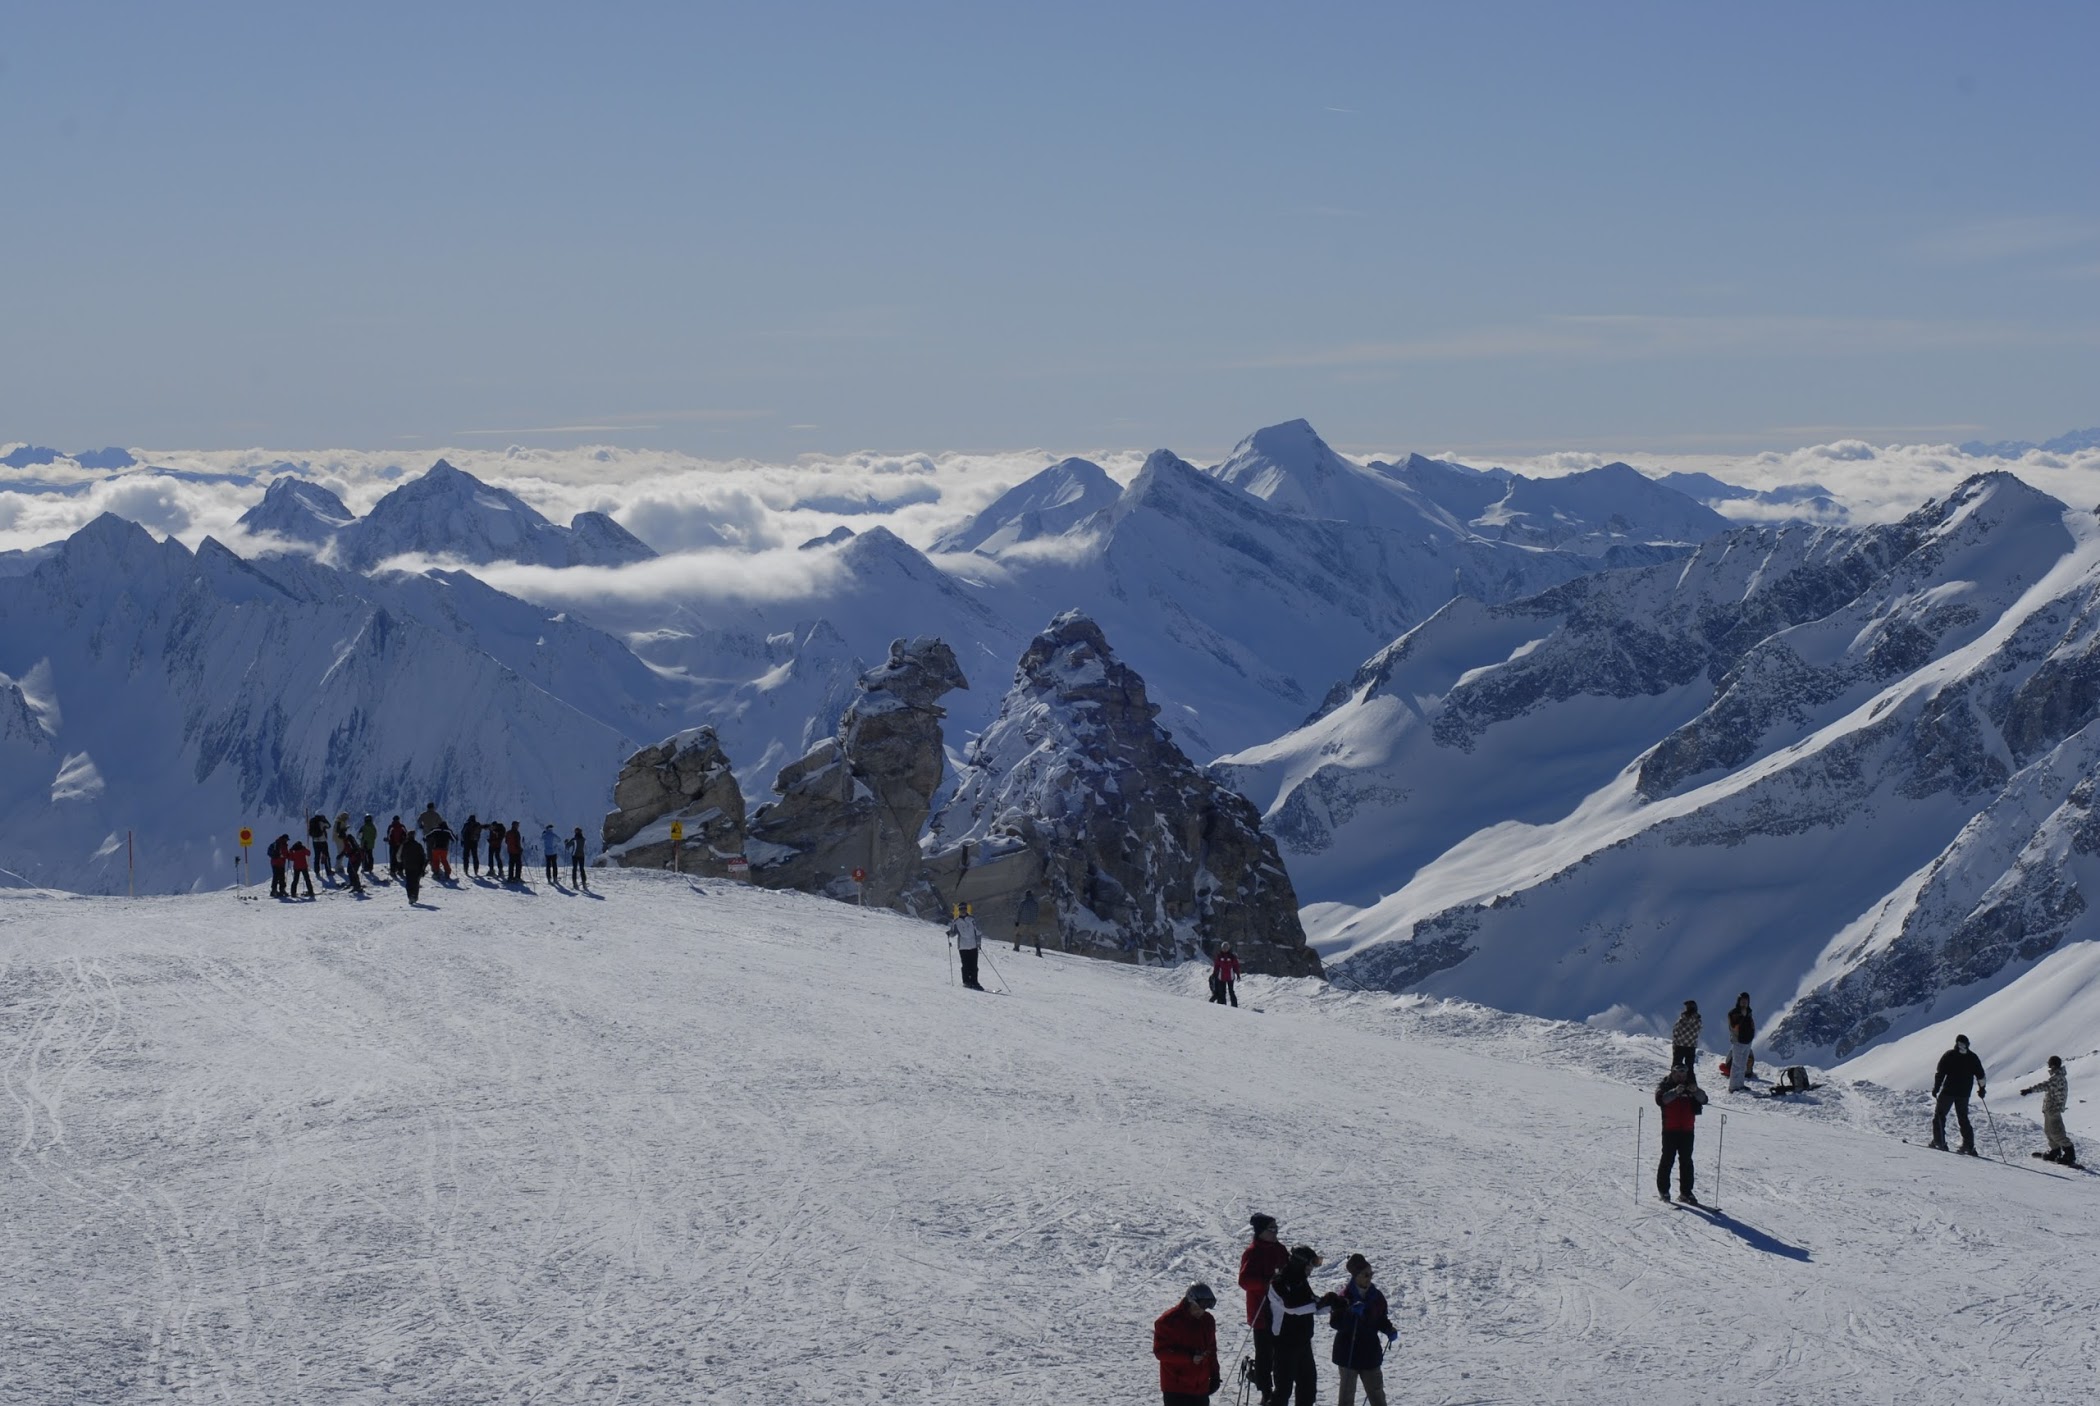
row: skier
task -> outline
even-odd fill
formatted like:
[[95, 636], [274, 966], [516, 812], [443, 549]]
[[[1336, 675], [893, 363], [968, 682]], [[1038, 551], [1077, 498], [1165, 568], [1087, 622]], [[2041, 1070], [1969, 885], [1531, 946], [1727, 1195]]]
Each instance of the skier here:
[[2068, 1103], [2068, 1072], [2060, 1056], [2052, 1055], [2048, 1061], [2048, 1073], [2044, 1081], [2020, 1090], [2022, 1097], [2041, 1091], [2045, 1095], [2042, 1107], [2044, 1131], [2049, 1142], [2049, 1150], [2033, 1154], [2043, 1159], [2074, 1167], [2080, 1166], [2076, 1156], [2075, 1147], [2064, 1126], [2063, 1115]]
[[1351, 1277], [1338, 1294], [1328, 1322], [1335, 1335], [1332, 1359], [1340, 1370], [1338, 1398], [1339, 1406], [1353, 1406], [1357, 1382], [1362, 1381], [1368, 1406], [1387, 1406], [1382, 1377], [1383, 1350], [1397, 1339], [1397, 1331], [1390, 1318], [1386, 1297], [1373, 1283], [1373, 1268], [1361, 1253], [1349, 1255], [1346, 1265]]
[[374, 875], [375, 852], [378, 839], [378, 828], [372, 815], [367, 812], [357, 833], [357, 837], [363, 861], [364, 872], [368, 875]]
[[1246, 1294], [1247, 1318], [1253, 1333], [1254, 1354], [1253, 1381], [1265, 1406], [1273, 1399], [1275, 1342], [1264, 1306], [1270, 1284], [1276, 1274], [1289, 1261], [1289, 1252], [1280, 1244], [1278, 1222], [1266, 1213], [1254, 1213], [1249, 1220], [1253, 1236], [1241, 1257], [1237, 1282]]
[[561, 842], [552, 824], [549, 822], [544, 824], [542, 833], [540, 837], [547, 880], [550, 886], [559, 887], [559, 861]]
[[1229, 943], [1223, 945], [1214, 960], [1211, 978], [1211, 999], [1213, 1003], [1228, 1004], [1237, 1008], [1236, 985], [1242, 968]]
[[292, 872], [287, 897], [296, 897], [298, 884], [303, 877], [309, 898], [316, 897], [312, 876], [309, 867], [310, 850], [305, 843], [293, 843], [287, 852]]
[[1158, 1361], [1164, 1406], [1202, 1406], [1222, 1383], [1216, 1340], [1216, 1323], [1210, 1312], [1217, 1299], [1206, 1283], [1192, 1283], [1181, 1301], [1154, 1321], [1153, 1352]]
[[339, 856], [343, 862], [346, 881], [352, 891], [361, 895], [364, 891], [359, 872], [364, 862], [364, 857], [353, 834], [345, 830], [339, 836]]
[[1289, 1258], [1270, 1283], [1266, 1300], [1266, 1315], [1275, 1343], [1273, 1406], [1313, 1406], [1317, 1391], [1317, 1369], [1312, 1342], [1316, 1312], [1333, 1306], [1338, 1297], [1331, 1293], [1316, 1296], [1309, 1283], [1309, 1272], [1323, 1262], [1313, 1247], [1301, 1245], [1292, 1249]]
[[448, 883], [454, 879], [449, 856], [454, 835], [440, 817], [437, 824], [429, 829], [424, 836], [424, 843], [428, 851], [428, 860], [433, 877]]
[[349, 852], [354, 848], [354, 836], [350, 826], [350, 817], [348, 812], [341, 812], [335, 818], [333, 826], [333, 840], [335, 857], [341, 862], [347, 865]]
[[408, 902], [413, 906], [418, 902], [421, 883], [427, 868], [427, 855], [421, 843], [411, 833], [403, 843], [401, 857], [402, 872], [401, 876]]
[[1694, 1193], [1694, 1171], [1693, 1158], [1696, 1118], [1708, 1101], [1706, 1093], [1697, 1086], [1695, 1069], [1686, 1063], [1672, 1069], [1657, 1086], [1653, 1098], [1662, 1111], [1662, 1153], [1656, 1176], [1659, 1199], [1669, 1203], [1669, 1176], [1673, 1160], [1678, 1168], [1679, 1199], [1684, 1205], [1701, 1206]]
[[1933, 1089], [1936, 1099], [1930, 1148], [1946, 1151], [1945, 1124], [1950, 1106], [1956, 1112], [1963, 1143], [1958, 1151], [1963, 1155], [1977, 1156], [1967, 1102], [1973, 1085], [1978, 1097], [1987, 1099], [1985, 1071], [1981, 1061], [1971, 1050], [1966, 1035], [1957, 1035], [1953, 1047], [1942, 1056], [1937, 1066]]
[[1672, 1028], [1672, 1067], [1689, 1067], [1693, 1064], [1703, 1023], [1695, 1001], [1687, 998], [1683, 1011]]
[[982, 943], [982, 934], [973, 917], [970, 904], [956, 904], [949, 931], [954, 940], [960, 956], [963, 986], [968, 989], [982, 991], [978, 978], [979, 949]]
[[1040, 914], [1038, 901], [1032, 889], [1027, 889], [1016, 908], [1014, 950], [1017, 954], [1023, 951], [1024, 942], [1032, 942], [1037, 956], [1043, 956], [1038, 926]]
[[1729, 1073], [1729, 1088], [1731, 1092], [1743, 1092], [1753, 1064], [1752, 1042], [1755, 1034], [1755, 1022], [1748, 992], [1739, 994], [1738, 1002], [1727, 1014], [1730, 1036]]
[[309, 818], [307, 829], [309, 849], [314, 867], [332, 879], [333, 871], [328, 844], [328, 822], [325, 816], [318, 813]]
[[471, 814], [462, 828], [460, 836], [466, 871], [471, 875], [477, 874], [479, 867], [479, 852], [483, 829], [477, 815]]
[[266, 847], [266, 855], [271, 871], [271, 897], [286, 897], [286, 866], [288, 861], [289, 837], [285, 834], [281, 834]]
[[566, 843], [571, 862], [571, 883], [577, 889], [587, 891], [586, 860], [587, 841], [583, 828], [578, 825]]
[[508, 861], [508, 884], [522, 885], [522, 863], [523, 841], [520, 829], [520, 822], [513, 820], [504, 835], [503, 841]]
[[398, 879], [401, 871], [400, 858], [401, 846], [410, 834], [397, 813], [390, 822], [385, 836], [389, 851], [389, 875]]
[[487, 859], [487, 874], [490, 879], [501, 882], [503, 872], [502, 855], [505, 832], [501, 822], [492, 820], [486, 825]]
[[418, 816], [417, 826], [427, 846], [429, 832], [445, 823], [435, 806], [435, 801], [427, 803], [425, 811]]

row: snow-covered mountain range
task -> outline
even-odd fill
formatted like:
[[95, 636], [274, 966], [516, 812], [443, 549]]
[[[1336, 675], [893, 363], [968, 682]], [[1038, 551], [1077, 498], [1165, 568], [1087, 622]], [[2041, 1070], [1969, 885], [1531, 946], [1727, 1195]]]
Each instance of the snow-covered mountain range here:
[[[2100, 842], [2082, 781], [2100, 671], [2086, 662], [2091, 518], [2006, 473], [1978, 479], [1900, 521], [1848, 528], [1844, 495], [1814, 481], [1759, 487], [1608, 462], [1545, 475], [1420, 456], [1351, 460], [1295, 420], [1255, 432], [1210, 468], [1161, 449], [1142, 462], [1061, 458], [909, 537], [877, 521], [788, 534], [803, 550], [722, 547], [661, 557], [606, 512], [572, 503], [563, 528], [514, 490], [440, 462], [370, 498], [281, 466], [237, 472], [25, 451], [0, 505], [21, 522], [28, 485], [167, 514], [171, 483], [258, 492], [227, 540], [163, 541], [109, 516], [49, 545], [0, 554], [0, 865], [42, 884], [120, 889], [128, 832], [146, 888], [184, 887], [226, 875], [236, 825], [279, 829], [307, 810], [440, 805], [589, 825], [633, 750], [691, 725], [713, 725], [754, 806], [765, 804], [776, 771], [835, 730], [860, 678], [900, 635], [948, 640], [967, 676], [997, 684], [1048, 619], [1083, 610], [1138, 674], [1175, 746], [1254, 800], [1281, 849], [1316, 942], [1347, 979], [1463, 995], [1515, 1009], [1642, 1027], [1694, 992], [1712, 1001], [1753, 986], [1777, 1041], [1817, 1058], [1860, 1054], [2011, 989], [2089, 940], [2082, 872]], [[1002, 700], [990, 685], [947, 697], [951, 775]], [[928, 501], [913, 487], [799, 498], [850, 517], [863, 506]], [[726, 519], [704, 541], [759, 540]], [[1732, 527], [1731, 512], [1795, 520]]]

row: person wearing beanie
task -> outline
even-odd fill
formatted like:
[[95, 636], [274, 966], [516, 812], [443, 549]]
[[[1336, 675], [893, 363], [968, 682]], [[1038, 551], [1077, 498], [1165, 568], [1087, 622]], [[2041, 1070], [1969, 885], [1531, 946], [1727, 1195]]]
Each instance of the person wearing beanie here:
[[1216, 1323], [1210, 1311], [1217, 1300], [1207, 1284], [1199, 1282], [1190, 1286], [1180, 1302], [1156, 1319], [1153, 1332], [1153, 1351], [1159, 1367], [1163, 1406], [1203, 1406], [1222, 1383], [1216, 1340]]
[[1335, 1294], [1316, 1295], [1310, 1286], [1309, 1273], [1323, 1262], [1313, 1247], [1302, 1245], [1293, 1248], [1287, 1261], [1272, 1280], [1266, 1300], [1266, 1316], [1276, 1341], [1272, 1406], [1313, 1406], [1317, 1390], [1317, 1370], [1312, 1341], [1315, 1313], [1336, 1303]]
[[1289, 1259], [1289, 1252], [1280, 1244], [1278, 1224], [1274, 1217], [1260, 1212], [1249, 1217], [1252, 1237], [1241, 1258], [1237, 1282], [1246, 1294], [1247, 1320], [1252, 1330], [1254, 1350], [1252, 1378], [1261, 1402], [1270, 1403], [1274, 1392], [1275, 1337], [1269, 1328], [1264, 1305], [1272, 1279]]
[[1386, 1297], [1372, 1282], [1374, 1269], [1361, 1253], [1350, 1255], [1345, 1265], [1351, 1277], [1335, 1297], [1336, 1301], [1330, 1311], [1329, 1325], [1335, 1335], [1332, 1359], [1339, 1369], [1338, 1406], [1353, 1406], [1357, 1384], [1361, 1381], [1368, 1406], [1387, 1406], [1382, 1377], [1383, 1350], [1397, 1339], [1397, 1330], [1391, 1322]]
[[1694, 1062], [1703, 1023], [1695, 1000], [1686, 999], [1683, 1010], [1672, 1029], [1672, 1067], [1690, 1067]]
[[1709, 1100], [1705, 1092], [1697, 1086], [1695, 1068], [1688, 1064], [1671, 1069], [1654, 1091], [1654, 1102], [1662, 1111], [1662, 1155], [1655, 1175], [1659, 1199], [1670, 1201], [1669, 1178], [1673, 1162], [1677, 1169], [1680, 1203], [1695, 1206], [1701, 1205], [1694, 1192], [1694, 1153], [1696, 1120]]
[[2045, 1096], [2042, 1107], [2044, 1131], [2049, 1143], [2048, 1151], [2033, 1154], [2041, 1159], [2073, 1167], [2081, 1166], [2076, 1156], [2075, 1147], [2064, 1126], [2063, 1115], [2068, 1103], [2068, 1073], [2061, 1056], [2051, 1055], [2047, 1063], [2048, 1072], [2044, 1081], [2019, 1090], [2024, 1097], [2039, 1091]]
[[1948, 1150], [1945, 1138], [1945, 1123], [1950, 1107], [1955, 1111], [1963, 1142], [1959, 1152], [1964, 1155], [1977, 1156], [1968, 1108], [1968, 1099], [1973, 1087], [1978, 1096], [1987, 1100], [1985, 1069], [1971, 1049], [1966, 1035], [1957, 1035], [1953, 1047], [1942, 1056], [1937, 1066], [1933, 1089], [1936, 1100], [1930, 1147], [1943, 1151]]

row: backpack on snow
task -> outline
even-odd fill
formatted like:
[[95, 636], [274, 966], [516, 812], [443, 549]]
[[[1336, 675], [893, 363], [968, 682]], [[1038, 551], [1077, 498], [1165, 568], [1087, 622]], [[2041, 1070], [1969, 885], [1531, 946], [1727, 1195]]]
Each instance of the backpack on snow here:
[[1817, 1087], [1809, 1081], [1807, 1068], [1803, 1066], [1791, 1066], [1782, 1070], [1771, 1091], [1774, 1097], [1787, 1094], [1808, 1091]]

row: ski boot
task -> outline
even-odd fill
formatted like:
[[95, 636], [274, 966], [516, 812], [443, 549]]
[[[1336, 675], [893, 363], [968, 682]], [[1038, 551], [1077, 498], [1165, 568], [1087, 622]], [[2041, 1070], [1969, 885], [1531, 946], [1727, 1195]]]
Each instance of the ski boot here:
[[1661, 1201], [1666, 1204], [1670, 1204], [1672, 1200], [1670, 1193], [1666, 1190], [1659, 1190], [1658, 1196]]
[[1681, 1190], [1678, 1195], [1679, 1204], [1703, 1208], [1703, 1203], [1689, 1190]]
[[1937, 1150], [1945, 1152], [1949, 1150], [1947, 1143], [1941, 1138], [1935, 1138], [1927, 1144], [1928, 1148], [1932, 1150]]
[[1972, 1157], [1976, 1157], [1980, 1156], [1972, 1142], [1966, 1142], [1958, 1149], [1958, 1154]]

